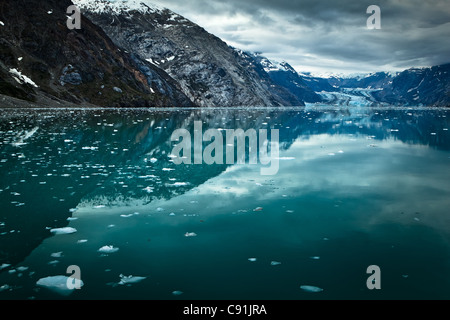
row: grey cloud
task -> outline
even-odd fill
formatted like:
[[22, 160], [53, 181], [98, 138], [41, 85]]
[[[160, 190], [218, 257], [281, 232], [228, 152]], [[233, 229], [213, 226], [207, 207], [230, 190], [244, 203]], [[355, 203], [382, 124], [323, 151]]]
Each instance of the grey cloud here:
[[[271, 58], [287, 61], [298, 68], [313, 70], [335, 67], [339, 73], [345, 70], [355, 72], [376, 71], [383, 67], [396, 68], [442, 64], [450, 61], [450, 0], [410, 0], [406, 1], [396, 0], [359, 1], [353, 0], [326, 1], [322, 0], [280, 0], [276, 1], [264, 0], [232, 0], [228, 1], [210, 0], [154, 0], [158, 4], [171, 9], [201, 25], [227, 42], [242, 49], [259, 51]], [[369, 16], [365, 11], [370, 4], [376, 4], [381, 7], [382, 30], [366, 30], [366, 21]], [[248, 18], [245, 20], [231, 20], [238, 15]]]

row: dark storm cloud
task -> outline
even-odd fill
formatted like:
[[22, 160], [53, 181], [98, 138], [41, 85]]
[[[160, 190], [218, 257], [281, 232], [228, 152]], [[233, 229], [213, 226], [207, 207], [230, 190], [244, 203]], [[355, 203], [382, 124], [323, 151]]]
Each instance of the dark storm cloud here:
[[[301, 71], [326, 71], [351, 72], [404, 69], [409, 67], [434, 65], [450, 62], [450, 0], [373, 0], [368, 1], [352, 0], [327, 1], [319, 0], [280, 0], [276, 1], [262, 0], [232, 0], [228, 1], [210, 0], [154, 0], [155, 3], [173, 10], [199, 24], [232, 45], [245, 50], [259, 51], [271, 58], [279, 60], [286, 60]], [[366, 25], [367, 18], [371, 15], [366, 13], [367, 6], [377, 4], [381, 9], [381, 30], [367, 30]]]

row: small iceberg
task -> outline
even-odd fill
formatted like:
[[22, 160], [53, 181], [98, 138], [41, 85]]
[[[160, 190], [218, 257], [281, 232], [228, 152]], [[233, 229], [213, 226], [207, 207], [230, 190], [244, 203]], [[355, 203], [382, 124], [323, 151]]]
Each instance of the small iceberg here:
[[[48, 289], [61, 295], [66, 296], [70, 295], [75, 289], [70, 289], [67, 285], [68, 281], [73, 281], [73, 279], [66, 276], [58, 275], [60, 276], [51, 276], [39, 279], [36, 283], [37, 286], [43, 287]], [[80, 287], [84, 285], [83, 281], [79, 279], [80, 283]]]
[[271, 264], [273, 266], [280, 265], [281, 263], [282, 262], [275, 261], [271, 261], [270, 265]]
[[252, 262], [256, 262], [257, 260], [257, 258], [248, 258], [248, 261]]
[[121, 214], [120, 217], [127, 218], [134, 216], [132, 215], [134, 214], [127, 214], [129, 215], [123, 214]]
[[50, 232], [56, 234], [56, 235], [65, 234], [71, 234], [76, 232], [78, 231], [74, 228], [70, 227], [66, 227], [62, 228], [55, 228], [50, 230]]
[[258, 207], [252, 210], [255, 212], [261, 211], [264, 209], [262, 207]]
[[197, 234], [193, 232], [186, 232], [184, 236], [187, 237], [193, 237], [197, 236]]
[[4, 264], [0, 265], [0, 270], [4, 269], [12, 265], [10, 264], [2, 263]]
[[146, 279], [148, 277], [135, 276], [129, 275], [131, 276], [125, 276], [122, 274], [120, 274], [120, 278], [121, 280], [117, 283], [120, 285], [128, 285], [141, 282], [142, 281]]
[[301, 289], [307, 292], [316, 293], [324, 291], [322, 290], [324, 289], [315, 286], [307, 285], [303, 285], [299, 287], [301, 288], [299, 289]]
[[112, 245], [106, 245], [104, 246], [99, 249], [98, 248], [98, 252], [107, 254], [111, 253], [115, 253], [115, 252], [119, 251], [119, 248], [111, 246]]
[[29, 267], [21, 266], [15, 269], [18, 270], [16, 271], [23, 272], [29, 269]]
[[62, 256], [63, 252], [54, 252], [56, 253], [52, 253], [50, 256], [54, 258], [61, 258], [63, 255]]
[[176, 290], [178, 291], [174, 291], [173, 290], [172, 295], [178, 296], [184, 293], [181, 291]]

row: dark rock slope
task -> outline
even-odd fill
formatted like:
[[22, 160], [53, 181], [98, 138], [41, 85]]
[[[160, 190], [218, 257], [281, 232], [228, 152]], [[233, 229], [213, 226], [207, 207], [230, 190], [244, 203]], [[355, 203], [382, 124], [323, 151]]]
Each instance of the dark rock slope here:
[[69, 0], [50, 0], [46, 1], [30, 0], [18, 0], [10, 1], [0, 0], [0, 94], [39, 103], [41, 101], [53, 101], [85, 106], [90, 105], [120, 107], [187, 106], [194, 104], [177, 88], [178, 84], [164, 72], [147, 62], [125, 52], [115, 45], [101, 29], [83, 16], [80, 30], [69, 30], [66, 24], [67, 18], [66, 9], [73, 3]]

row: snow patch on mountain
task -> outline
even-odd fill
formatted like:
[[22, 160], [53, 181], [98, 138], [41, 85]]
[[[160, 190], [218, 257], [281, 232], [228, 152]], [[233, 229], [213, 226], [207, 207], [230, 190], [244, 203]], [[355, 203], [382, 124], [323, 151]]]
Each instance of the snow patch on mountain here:
[[21, 72], [14, 68], [13, 68], [9, 70], [9, 71], [17, 82], [21, 84], [29, 84], [36, 88], [38, 88], [38, 87], [32, 79], [22, 74]]
[[89, 10], [90, 12], [101, 13], [108, 13], [117, 15], [133, 11], [138, 11], [143, 14], [148, 13], [163, 12], [164, 9], [146, 1], [140, 0], [73, 0], [72, 2], [76, 5], [83, 9]]
[[270, 60], [266, 58], [261, 58], [260, 63], [263, 67], [266, 72], [272, 72], [281, 71], [286, 72], [290, 71], [292, 72], [296, 72], [288, 63], [284, 61], [280, 62], [274, 60]]

